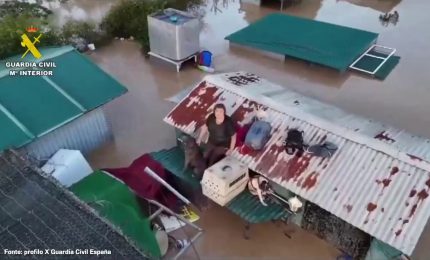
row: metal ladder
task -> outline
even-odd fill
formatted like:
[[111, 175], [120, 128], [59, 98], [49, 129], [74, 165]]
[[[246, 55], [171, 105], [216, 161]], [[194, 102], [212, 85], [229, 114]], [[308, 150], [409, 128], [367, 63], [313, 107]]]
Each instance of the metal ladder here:
[[[204, 230], [195, 224], [191, 222], [185, 218], [181, 215], [174, 212], [165, 206], [158, 202], [154, 200], [148, 200], [149, 203], [158, 207], [158, 209], [154, 213], [150, 215], [149, 220], [151, 221], [162, 213], [164, 212], [169, 214], [184, 222], [185, 224], [189, 225], [198, 231], [190, 240], [188, 244], [183, 247], [175, 256], [173, 259], [177, 259], [203, 234]], [[161, 184], [168, 189], [173, 193], [182, 201], [188, 206], [190, 206], [191, 202], [181, 194], [169, 184], [148, 167], [147, 166], [144, 170], [147, 174], [156, 180]]]

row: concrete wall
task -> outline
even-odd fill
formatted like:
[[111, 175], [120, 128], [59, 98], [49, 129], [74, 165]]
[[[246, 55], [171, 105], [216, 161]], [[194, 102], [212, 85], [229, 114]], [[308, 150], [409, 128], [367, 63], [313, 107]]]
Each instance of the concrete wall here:
[[364, 259], [370, 246], [371, 238], [368, 234], [356, 228], [350, 224], [344, 221], [314, 204], [307, 201], [302, 222], [302, 228], [315, 234], [349, 255], [355, 257], [352, 259]]

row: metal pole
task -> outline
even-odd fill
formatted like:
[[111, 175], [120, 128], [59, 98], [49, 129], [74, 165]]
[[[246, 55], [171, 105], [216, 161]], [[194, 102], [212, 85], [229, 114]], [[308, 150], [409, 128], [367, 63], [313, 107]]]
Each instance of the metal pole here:
[[273, 196], [287, 205], [288, 205], [288, 207], [287, 211], [291, 213], [292, 214], [296, 214], [296, 212], [294, 212], [291, 210], [291, 206], [290, 203], [280, 196], [278, 195], [274, 192], [270, 192], [269, 194]]
[[170, 214], [170, 215], [175, 216], [181, 220], [182, 221], [191, 226], [199, 231], [203, 231], [203, 229], [202, 229], [182, 216], [181, 215], [174, 212], [160, 203], [154, 200], [147, 200], [151, 203], [157, 206]]
[[175, 260], [179, 258], [195, 241], [203, 234], [202, 231], [199, 231], [190, 241], [188, 245], [181, 249], [174, 258]]
[[145, 167], [144, 171], [153, 178], [155, 179], [168, 189], [173, 193], [181, 200], [188, 205], [192, 204], [191, 203], [190, 201], [181, 194], [169, 184], [164, 180], [161, 178], [153, 171], [148, 167]]
[[157, 216], [164, 210], [160, 207], [160, 208], [149, 217], [149, 220], [152, 220]]
[[[203, 229], [188, 220], [179, 214], [176, 213], [171, 210], [160, 203], [154, 200], [147, 200], [151, 203], [159, 207], [159, 211], [158, 209], [157, 212], [152, 215], [154, 215], [161, 210], [166, 212], [184, 222], [184, 223], [189, 225], [197, 230], [197, 234], [192, 238], [190, 239], [189, 243], [185, 247], [181, 249], [173, 259], [177, 259], [200, 237], [203, 233]], [[196, 254], [198, 254], [197, 251]]]

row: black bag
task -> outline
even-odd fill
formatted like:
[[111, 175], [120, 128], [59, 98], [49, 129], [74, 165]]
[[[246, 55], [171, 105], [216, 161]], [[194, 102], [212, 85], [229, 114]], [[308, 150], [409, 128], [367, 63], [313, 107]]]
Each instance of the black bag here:
[[338, 148], [334, 143], [328, 142], [324, 142], [323, 144], [315, 145], [310, 146], [307, 150], [307, 152], [308, 152], [314, 156], [322, 157], [325, 158], [329, 158], [335, 153]]
[[300, 151], [298, 153], [299, 157], [302, 153], [304, 149], [305, 145], [303, 140], [303, 136], [304, 132], [296, 129], [290, 129], [287, 134], [287, 137], [284, 144], [285, 149], [286, 153], [290, 155], [294, 154], [296, 150]]

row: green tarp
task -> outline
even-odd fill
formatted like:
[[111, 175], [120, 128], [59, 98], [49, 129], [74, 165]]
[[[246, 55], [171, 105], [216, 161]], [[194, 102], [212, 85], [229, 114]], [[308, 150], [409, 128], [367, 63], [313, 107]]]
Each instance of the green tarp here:
[[118, 96], [122, 95], [125, 91], [125, 89], [109, 75], [101, 71], [100, 68], [85, 57], [74, 52], [69, 52], [52, 59], [58, 66], [53, 71], [51, 79], [65, 91], [80, 103], [85, 109], [90, 110], [95, 108]]
[[0, 79], [0, 104], [3, 106], [34, 135], [37, 136], [54, 127], [62, 124], [79, 115], [83, 112], [41, 77], [4, 77]]
[[270, 199], [266, 199], [267, 206], [262, 205], [258, 198], [250, 193], [246, 188], [245, 190], [238, 195], [231, 201], [225, 206], [246, 221], [250, 223], [261, 223], [283, 219], [285, 220], [291, 215], [284, 207], [277, 203], [270, 201]]
[[152, 158], [162, 164], [165, 169], [184, 182], [183, 185], [187, 185], [191, 189], [199, 188], [200, 184], [199, 180], [192, 176], [192, 169], [189, 169], [184, 172], [183, 167], [185, 159], [185, 155], [182, 149], [178, 146], [167, 150], [164, 149], [156, 152], [152, 152], [151, 155]]
[[346, 71], [350, 65], [376, 41], [378, 34], [366, 31], [332, 24], [298, 17], [281, 14], [271, 14], [239, 31], [232, 34], [226, 37], [230, 42], [251, 47], [262, 50], [289, 56], [330, 67], [342, 71]]
[[375, 73], [375, 77], [379, 79], [384, 80], [389, 74], [396, 66], [399, 62], [400, 61], [400, 57], [398, 56], [391, 56], [381, 68]]
[[150, 223], [149, 218], [141, 213], [140, 206], [135, 196], [126, 185], [101, 171], [97, 171], [70, 187], [70, 190], [79, 198], [96, 210], [99, 214], [121, 230], [123, 234], [133, 241], [135, 245], [141, 249], [145, 253], [154, 258], [159, 258], [161, 254], [155, 236], [150, 227]]
[[[43, 56], [41, 60], [36, 60], [29, 54], [25, 59], [15, 56], [0, 62], [0, 151], [10, 147], [19, 147], [65, 124], [87, 112], [119, 96], [127, 91], [121, 84], [94, 64], [87, 58], [67, 45], [66, 47], [39, 49]], [[32, 62], [51, 61], [55, 62], [56, 68], [52, 68], [53, 76], [49, 77], [35, 76], [9, 76], [9, 69], [18, 70], [18, 68], [6, 68], [6, 62], [17, 62], [15, 61]]]
[[[24, 132], [8, 117], [4, 114], [0, 112], [0, 136], [2, 136], [2, 138], [0, 138], [0, 147], [7, 147], [18, 144], [22, 144], [26, 142], [31, 137], [29, 136]], [[3, 137], [7, 137], [8, 138], [3, 138]]]

